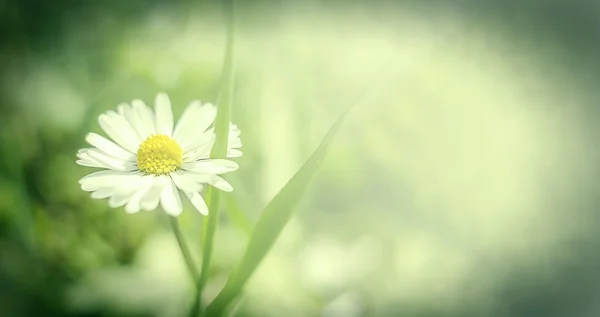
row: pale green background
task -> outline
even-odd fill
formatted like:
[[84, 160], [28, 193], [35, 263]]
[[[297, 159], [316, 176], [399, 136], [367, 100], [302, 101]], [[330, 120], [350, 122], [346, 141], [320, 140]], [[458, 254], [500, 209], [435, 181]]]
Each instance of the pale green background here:
[[[241, 169], [229, 177], [241, 207], [251, 221], [302, 164], [343, 109], [376, 80], [375, 87], [348, 118], [318, 176], [282, 236], [249, 283], [236, 316], [596, 316], [600, 315], [599, 182], [598, 90], [600, 45], [600, 5], [592, 1], [482, 1], [466, 2], [436, 1], [372, 2], [278, 1], [240, 2], [236, 43], [237, 73], [233, 120], [243, 131], [244, 156], [238, 160]], [[130, 215], [108, 208], [106, 201], [91, 200], [78, 186], [77, 180], [93, 170], [75, 165], [75, 154], [88, 132], [102, 133], [95, 118], [121, 102], [141, 98], [150, 104], [158, 92], [169, 92], [177, 118], [192, 99], [214, 102], [218, 91], [226, 29], [219, 2], [161, 3], [157, 1], [2, 1], [1, 3], [0, 82], [0, 307], [1, 316], [177, 316], [185, 312], [194, 293], [165, 214], [159, 211]], [[229, 220], [226, 209], [216, 239], [213, 276], [206, 291], [206, 301], [216, 295], [245, 248], [248, 236]], [[180, 221], [198, 257], [201, 217], [188, 205]]]

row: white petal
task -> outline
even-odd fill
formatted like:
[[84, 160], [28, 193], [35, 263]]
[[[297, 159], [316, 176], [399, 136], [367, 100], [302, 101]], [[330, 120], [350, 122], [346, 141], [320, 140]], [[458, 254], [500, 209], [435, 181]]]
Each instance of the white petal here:
[[176, 187], [171, 180], [163, 189], [161, 193], [160, 199], [161, 205], [164, 211], [168, 214], [174, 216], [179, 216], [183, 209], [181, 198], [178, 191]]
[[83, 166], [94, 167], [104, 168], [108, 168], [105, 163], [103, 163], [92, 157], [89, 153], [90, 151], [95, 152], [102, 152], [96, 148], [87, 148], [79, 150], [77, 156], [80, 160], [77, 160], [76, 163]]
[[195, 161], [199, 159], [209, 158], [210, 152], [215, 140], [215, 135], [213, 129], [209, 129], [198, 138], [194, 139], [192, 144], [189, 145], [190, 150], [184, 154], [184, 159], [190, 159], [187, 161]]
[[161, 192], [163, 188], [161, 185], [161, 179], [166, 178], [163, 176], [155, 177], [154, 183], [143, 196], [140, 205], [143, 210], [147, 211], [151, 211], [157, 208], [159, 204]]
[[202, 135], [214, 121], [217, 111], [216, 107], [209, 103], [201, 105], [200, 101], [194, 101], [185, 109], [174, 131], [173, 138], [181, 145], [184, 152], [194, 148], [196, 143], [197, 138], [201, 137]]
[[186, 195], [190, 201], [197, 211], [201, 213], [203, 215], [208, 215], [209, 210], [203, 198], [200, 193], [196, 192], [185, 192]]
[[131, 173], [116, 171], [109, 170], [105, 170], [103, 171], [99, 171], [91, 173], [83, 177], [79, 180], [79, 184], [83, 184], [86, 180], [99, 177], [115, 176], [126, 175], [131, 174]]
[[156, 130], [158, 134], [165, 134], [170, 137], [173, 131], [173, 115], [171, 107], [171, 103], [168, 95], [164, 93], [161, 93], [156, 96], [155, 103], [155, 122]]
[[82, 166], [100, 168], [105, 168], [104, 164], [102, 164], [94, 160], [90, 159], [81, 159], [76, 161], [77, 164]]
[[240, 150], [236, 149], [229, 149], [227, 155], [228, 158], [232, 158], [241, 157], [243, 154]]
[[108, 111], [107, 113], [112, 119], [121, 131], [123, 131], [126, 135], [124, 136], [128, 138], [128, 142], [132, 143], [136, 152], [139, 145], [143, 140], [137, 133], [135, 129], [128, 119], [127, 119], [122, 115], [114, 111]]
[[231, 172], [236, 170], [240, 167], [236, 162], [228, 160], [222, 159], [209, 159], [200, 161], [185, 163], [183, 164], [182, 168], [189, 171], [198, 173], [217, 174], [221, 174]]
[[141, 142], [139, 138], [129, 123], [120, 115], [113, 111], [110, 111], [99, 116], [99, 123], [102, 128], [112, 139], [124, 148], [132, 153], [136, 153], [139, 145]]
[[[150, 134], [145, 128], [142, 123], [142, 120], [138, 114], [131, 105], [125, 103], [119, 104], [118, 110], [119, 114], [126, 119], [136, 133], [139, 139], [142, 141], [147, 138]], [[132, 103], [141, 101], [139, 100], [133, 100]]]
[[109, 206], [113, 208], [120, 207], [128, 203], [134, 196], [136, 192], [145, 187], [149, 183], [148, 178], [141, 175], [137, 174], [120, 180], [113, 189], [113, 193], [109, 200]]
[[240, 138], [238, 137], [230, 137], [228, 141], [228, 148], [230, 149], [234, 148], [238, 148], [242, 147], [242, 143]]
[[133, 153], [127, 151], [120, 146], [105, 138], [95, 133], [89, 133], [85, 139], [89, 144], [97, 148], [107, 154], [116, 158], [127, 160], [132, 159]]
[[230, 128], [229, 137], [239, 137], [241, 134], [241, 130], [235, 124], [231, 123], [230, 124]]
[[[204, 159], [210, 157], [210, 153], [214, 145], [216, 136], [213, 127], [202, 134], [200, 138], [193, 139], [193, 144], [190, 145], [187, 154], [184, 150], [184, 158], [187, 161], [195, 161], [200, 159]], [[242, 142], [239, 136], [241, 132], [235, 125], [231, 124], [230, 127], [230, 134], [228, 142], [228, 149], [238, 148], [242, 146]], [[240, 157], [242, 153], [239, 151], [234, 151], [231, 156], [230, 156], [228, 152], [228, 157]]]
[[212, 174], [200, 174], [192, 172], [189, 172], [184, 175], [198, 182], [202, 183], [206, 183], [211, 185], [218, 189], [228, 192], [234, 191], [232, 187], [227, 181], [220, 177], [216, 175]]
[[232, 192], [233, 188], [227, 181], [222, 178], [218, 176], [214, 175], [214, 176], [210, 178], [208, 183], [216, 188], [226, 192]]
[[145, 139], [156, 132], [154, 120], [154, 114], [151, 108], [146, 105], [142, 100], [136, 99], [132, 101], [132, 106], [135, 114], [138, 118], [140, 126], [141, 133], [142, 131], [144, 135], [141, 139]]
[[137, 169], [134, 162], [130, 161], [126, 161], [106, 155], [105, 153], [98, 150], [91, 149], [87, 151], [87, 153], [91, 159], [103, 165], [102, 167], [114, 170], [121, 171], [133, 171]]
[[176, 172], [170, 174], [171, 177], [174, 183], [177, 187], [179, 189], [185, 192], [185, 191], [190, 192], [198, 192], [202, 191], [204, 186], [196, 181], [190, 178], [185, 176], [185, 174]]
[[92, 199], [102, 199], [110, 197], [112, 194], [112, 189], [110, 188], [103, 188], [91, 193], [91, 195], [90, 195]]
[[132, 196], [132, 192], [126, 192], [128, 193], [114, 194], [109, 198], [109, 199], [108, 203], [111, 208], [116, 208], [120, 207], [124, 205], [130, 200]]
[[228, 142], [228, 149], [231, 149], [238, 148], [242, 147], [242, 142], [240, 138], [241, 132], [241, 131], [235, 124], [231, 123], [230, 124], [230, 128]]
[[123, 184], [134, 178], [141, 177], [141, 174], [137, 172], [126, 172], [118, 171], [109, 170], [105, 171], [101, 171], [90, 174], [81, 179], [79, 182], [81, 184], [81, 188], [85, 191], [94, 191], [105, 188], [109, 188], [114, 187], [118, 184]]
[[125, 211], [130, 214], [139, 212], [142, 209], [141, 204], [142, 200], [151, 187], [152, 188], [155, 182], [155, 177], [150, 175], [146, 175], [142, 177], [144, 184], [140, 189], [135, 192], [125, 207]]
[[131, 106], [127, 103], [122, 103], [117, 106], [117, 110], [118, 114], [125, 118], [125, 119], [131, 123], [132, 115], [132, 110]]
[[[83, 166], [103, 168], [115, 170], [120, 171], [132, 171], [137, 169], [135, 161], [125, 161], [108, 155], [101, 151], [96, 148], [88, 148], [79, 150], [77, 156], [81, 160], [77, 160], [76, 163]], [[133, 155], [131, 158], [134, 159]]]

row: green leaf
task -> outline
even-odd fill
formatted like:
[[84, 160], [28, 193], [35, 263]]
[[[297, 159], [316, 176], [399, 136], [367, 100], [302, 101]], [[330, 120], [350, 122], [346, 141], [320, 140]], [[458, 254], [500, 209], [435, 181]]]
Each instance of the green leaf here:
[[[281, 232], [292, 216], [295, 207], [308, 187], [311, 181], [319, 169], [331, 146], [337, 133], [349, 112], [359, 101], [350, 106], [338, 119], [329, 130], [319, 146], [296, 173], [265, 208], [262, 213], [254, 229], [246, 251], [238, 267], [232, 274], [223, 289], [211, 304], [207, 307], [206, 316], [221, 316], [231, 301], [239, 295], [245, 284], [277, 239]], [[359, 100], [365, 95], [363, 94]]]

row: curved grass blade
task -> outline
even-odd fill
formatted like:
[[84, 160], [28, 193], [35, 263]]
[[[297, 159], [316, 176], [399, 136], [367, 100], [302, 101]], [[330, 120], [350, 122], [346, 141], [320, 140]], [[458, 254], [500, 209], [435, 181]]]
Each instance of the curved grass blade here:
[[231, 301], [235, 299], [241, 292], [245, 284], [270, 249], [293, 214], [294, 208], [298, 203], [315, 175], [319, 169], [331, 146], [337, 133], [349, 112], [365, 96], [366, 91], [340, 116], [327, 133], [319, 146], [296, 173], [264, 209], [254, 229], [248, 246], [239, 266], [232, 274], [223, 289], [206, 309], [206, 316], [221, 316]]

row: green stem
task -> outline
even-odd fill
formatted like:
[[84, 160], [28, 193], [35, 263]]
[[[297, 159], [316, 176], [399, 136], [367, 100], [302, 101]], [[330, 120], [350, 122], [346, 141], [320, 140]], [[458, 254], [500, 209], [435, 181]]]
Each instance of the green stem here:
[[198, 296], [196, 299], [198, 301], [197, 306], [201, 306], [200, 300], [205, 286], [208, 280], [210, 261], [214, 244], [214, 240], [219, 218], [220, 200], [219, 190], [211, 190], [211, 210], [208, 219], [208, 224], [203, 247], [204, 255], [202, 261], [202, 272], [197, 286]]
[[198, 272], [195, 265], [187, 244], [180, 229], [178, 219], [179, 218], [175, 217], [169, 216], [171, 225], [175, 236], [181, 250], [187, 267], [194, 281], [198, 280], [199, 276]]
[[199, 288], [197, 287], [196, 286], [196, 290], [194, 302], [192, 306], [188, 315], [190, 317], [196, 317], [199, 315], [200, 311], [200, 307], [201, 301], [200, 302], [201, 293]]
[[[196, 285], [196, 292], [193, 305], [191, 307], [190, 311], [188, 315], [190, 317], [195, 317], [199, 315], [200, 311], [202, 291], [203, 291], [202, 277], [195, 279]], [[206, 239], [207, 235], [209, 221], [203, 221], [202, 224], [201, 245], [203, 246], [203, 250], [206, 243]], [[208, 187], [205, 196], [205, 202], [209, 208], [212, 206], [210, 196], [211, 198], [212, 187]], [[204, 254], [203, 256], [202, 267], [204, 267]], [[207, 271], [203, 269], [202, 272]], [[201, 276], [206, 274], [205, 272]]]
[[[231, 118], [231, 107], [233, 94], [234, 68], [235, 8], [235, 0], [231, 0], [227, 2], [229, 15], [227, 33], [227, 39], [222, 76], [221, 87], [217, 103], [218, 105], [218, 112], [215, 121], [215, 130], [216, 138], [215, 143], [211, 151], [211, 158], [227, 158], [229, 133]], [[201, 306], [201, 300], [203, 291], [208, 279], [213, 247], [219, 218], [220, 206], [220, 191], [214, 188], [209, 187], [206, 194], [206, 199], [209, 206], [209, 213], [206, 225], [203, 225], [202, 242], [202, 268], [200, 276], [197, 280], [197, 292], [194, 304], [190, 312], [190, 316], [196, 316], [202, 311]]]

